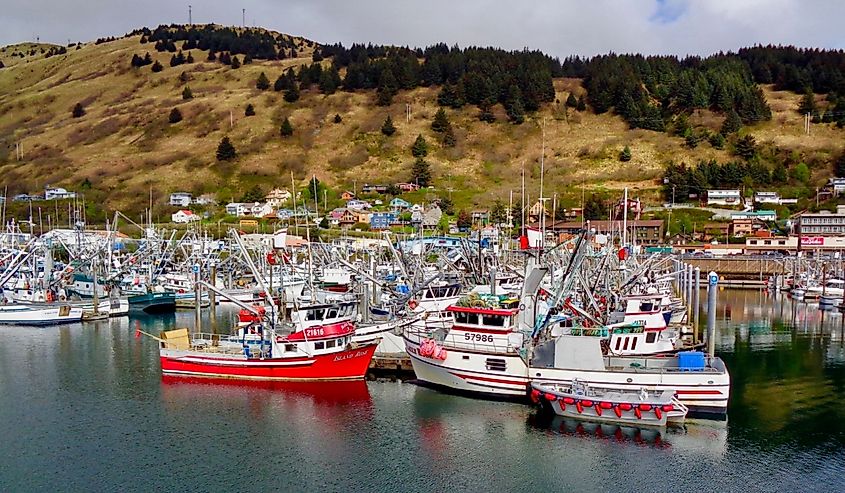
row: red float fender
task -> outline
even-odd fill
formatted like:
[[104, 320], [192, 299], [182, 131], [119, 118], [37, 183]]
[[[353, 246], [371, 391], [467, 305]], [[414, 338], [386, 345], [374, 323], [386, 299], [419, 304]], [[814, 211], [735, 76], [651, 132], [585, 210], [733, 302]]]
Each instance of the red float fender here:
[[571, 397], [564, 397], [563, 400], [564, 403], [569, 405], [573, 405], [575, 403], [575, 399]]
[[637, 407], [642, 411], [648, 411], [652, 410], [652, 404], [642, 403]]
[[581, 401], [576, 401], [575, 405], [577, 410], [579, 414], [581, 414], [583, 410]]
[[556, 396], [553, 394], [549, 393], [545, 393], [544, 395], [545, 399], [551, 402], [557, 400], [557, 396]]
[[602, 409], [611, 409], [613, 406], [613, 404], [609, 402], [601, 402], [600, 405]]
[[582, 403], [584, 407], [592, 407], [594, 404], [594, 402], [590, 400], [583, 400]]
[[637, 418], [640, 419], [642, 418], [642, 414], [639, 408], [639, 407], [635, 408], [634, 407], [634, 412]]
[[662, 417], [662, 413], [660, 407], [656, 406], [654, 408], [654, 412], [657, 419], [660, 420]]
[[622, 414], [622, 411], [619, 405], [618, 405], [614, 407], [614, 411], [618, 418], [621, 418]]
[[674, 410], [674, 408], [673, 404], [667, 404], [662, 406], [662, 410], [665, 412], [670, 412]]
[[539, 403], [540, 395], [540, 391], [533, 389], [530, 394], [530, 399], [531, 397], [532, 402], [536, 404]]
[[624, 411], [628, 411], [632, 409], [633, 408], [632, 404], [626, 403], [622, 403], [618, 405], [619, 408]]
[[602, 414], [602, 409], [599, 403], [596, 403], [594, 407], [595, 407], [595, 411], [598, 416], [601, 416]]

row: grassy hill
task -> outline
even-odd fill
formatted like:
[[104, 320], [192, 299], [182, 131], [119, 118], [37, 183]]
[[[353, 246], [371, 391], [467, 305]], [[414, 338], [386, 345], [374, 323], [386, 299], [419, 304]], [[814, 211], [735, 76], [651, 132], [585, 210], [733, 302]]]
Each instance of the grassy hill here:
[[[236, 69], [206, 60], [207, 51], [190, 50], [196, 63], [169, 67], [170, 53], [154, 51], [152, 44], [141, 44], [139, 35], [98, 44], [90, 43], [68, 48], [67, 53], [46, 57], [40, 51], [50, 45], [15, 45], [0, 50], [0, 121], [0, 183], [12, 193], [37, 192], [49, 183], [84, 192], [88, 200], [104, 210], [142, 211], [152, 191], [161, 212], [169, 192], [216, 193], [219, 201], [234, 200], [256, 183], [266, 190], [274, 186], [290, 186], [292, 174], [299, 187], [313, 174], [339, 191], [366, 183], [408, 180], [412, 159], [409, 148], [419, 133], [428, 139], [435, 186], [441, 196], [451, 192], [458, 208], [490, 204], [496, 197], [506, 201], [511, 189], [517, 196], [523, 167], [531, 196], [537, 196], [545, 126], [545, 184], [566, 203], [580, 202], [581, 190], [616, 190], [626, 186], [646, 200], [659, 201], [659, 177], [669, 160], [693, 163], [701, 159], [731, 160], [728, 150], [717, 150], [705, 142], [690, 150], [682, 138], [645, 130], [632, 130], [617, 116], [565, 110], [561, 102], [547, 105], [521, 125], [508, 124], [501, 106], [494, 107], [499, 122], [488, 124], [478, 120], [478, 109], [447, 110], [459, 144], [445, 149], [429, 127], [437, 106], [437, 87], [400, 91], [389, 108], [375, 106], [375, 91], [339, 92], [325, 97], [315, 89], [303, 91], [297, 103], [286, 103], [280, 92], [256, 90], [255, 81], [263, 71], [272, 82], [286, 68], [312, 62], [308, 42], [299, 38], [298, 58], [278, 61], [256, 61]], [[809, 163], [816, 179], [829, 175], [831, 158], [841, 153], [845, 132], [830, 125], [813, 125], [811, 136], [803, 135], [803, 117], [796, 112], [800, 96], [763, 87], [774, 118], [742, 131], [753, 133], [759, 143], [788, 152]], [[214, 157], [221, 137], [228, 135], [240, 155], [234, 163], [220, 163]], [[562, 102], [570, 92], [584, 93], [579, 79], [555, 79], [556, 98]], [[148, 52], [166, 68], [154, 74], [149, 67], [130, 68], [130, 58]], [[717, 130], [723, 118], [702, 110], [689, 118], [693, 124]], [[378, 130], [388, 113], [398, 130], [389, 138]], [[293, 137], [280, 138], [279, 127], [286, 116], [296, 128]], [[619, 162], [618, 153], [627, 144], [634, 155], [628, 163]], [[184, 119], [175, 125], [167, 122], [172, 108], [180, 109]], [[71, 109], [80, 102], [87, 114], [73, 119]], [[15, 142], [23, 143], [24, 159], [16, 160]], [[182, 100], [184, 85], [190, 87], [194, 99]], [[257, 114], [246, 118], [244, 108], [251, 103]], [[404, 116], [410, 104], [410, 121]], [[333, 123], [336, 113], [343, 122]]]

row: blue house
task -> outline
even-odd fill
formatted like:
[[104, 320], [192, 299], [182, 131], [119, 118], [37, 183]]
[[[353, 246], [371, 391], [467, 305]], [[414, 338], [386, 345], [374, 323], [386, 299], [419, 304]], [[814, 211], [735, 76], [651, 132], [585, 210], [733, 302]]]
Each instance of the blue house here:
[[380, 230], [389, 229], [391, 224], [395, 223], [397, 219], [396, 214], [391, 212], [375, 212], [371, 214], [370, 221], [370, 230]]

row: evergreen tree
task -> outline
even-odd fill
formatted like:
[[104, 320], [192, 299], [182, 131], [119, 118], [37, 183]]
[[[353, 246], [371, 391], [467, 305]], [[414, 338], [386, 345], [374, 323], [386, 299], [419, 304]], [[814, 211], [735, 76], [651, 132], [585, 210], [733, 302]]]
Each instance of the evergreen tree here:
[[798, 163], [792, 171], [792, 177], [797, 181], [801, 183], [807, 183], [810, 178], [810, 172], [808, 166], [802, 162]]
[[[778, 161], [775, 165], [772, 174], [772, 181], [777, 184], [782, 184], [786, 183], [788, 178], [787, 171], [786, 167], [782, 161]], [[839, 176], [845, 176], [845, 175], [836, 175]]]
[[428, 150], [427, 142], [421, 134], [419, 134], [412, 146], [411, 152], [413, 157], [421, 158], [427, 156]]
[[283, 137], [287, 137], [293, 135], [294, 130], [287, 116], [282, 123], [280, 129], [280, 135]]
[[751, 160], [756, 156], [757, 150], [756, 139], [751, 135], [749, 134], [737, 140], [734, 146], [733, 154], [746, 160], [746, 161]]
[[721, 127], [720, 132], [723, 136], [727, 136], [736, 132], [742, 127], [742, 122], [738, 114], [732, 108], [728, 113], [724, 122]]
[[566, 106], [572, 108], [576, 108], [578, 105], [578, 100], [575, 96], [573, 92], [570, 92], [566, 100], [565, 105]]
[[193, 99], [193, 95], [191, 90], [189, 86], [185, 86], [182, 92], [182, 96], [183, 100], [188, 100]]
[[381, 127], [381, 132], [386, 136], [392, 136], [396, 131], [396, 129], [389, 114]]
[[493, 113], [491, 109], [491, 105], [485, 103], [481, 103], [483, 104], [479, 106], [480, 110], [479, 116], [479, 120], [489, 123], [493, 123], [496, 121], [496, 117], [494, 113]]
[[250, 103], [248, 103], [245, 109], [245, 116], [249, 117], [250, 116], [254, 116], [255, 114], [254, 106]]
[[490, 213], [490, 219], [493, 225], [505, 224], [507, 216], [506, 213], [506, 208], [502, 201], [497, 198], [494, 202], [491, 208]]
[[449, 121], [444, 109], [441, 106], [436, 113], [433, 121], [431, 125], [432, 130], [439, 133], [445, 132], [450, 125]]
[[269, 80], [263, 71], [259, 75], [256, 82], [256, 88], [263, 91], [269, 89], [270, 85]]
[[232, 69], [238, 69], [241, 65], [241, 64], [237, 56], [235, 56], [231, 58], [231, 65], [230, 65]]
[[508, 96], [505, 105], [509, 120], [515, 124], [520, 124], [524, 122], [525, 112], [522, 101], [522, 97], [520, 89], [516, 84], [512, 84], [508, 91]]
[[845, 177], [845, 152], [842, 153], [836, 161], [834, 169], [835, 177]]
[[179, 79], [180, 83], [184, 84], [185, 83], [189, 81], [189, 77], [187, 73], [184, 71], [180, 73]]
[[454, 147], [457, 142], [452, 125], [450, 123], [444, 133], [443, 140], [443, 145], [446, 147]]
[[597, 220], [606, 216], [607, 212], [605, 202], [600, 197], [593, 193], [585, 202], [583, 214], [584, 214], [585, 219], [592, 220]]
[[716, 149], [723, 149], [725, 144], [725, 140], [724, 136], [720, 133], [715, 132], [711, 134], [708, 139], [711, 146]]
[[338, 114], [336, 114], [333, 120], [335, 124], [338, 124], [342, 122], [342, 117]]
[[413, 164], [411, 172], [411, 183], [415, 183], [421, 187], [426, 187], [430, 185], [431, 181], [431, 172], [429, 163], [420, 155]]
[[212, 50], [210, 50], [207, 57], [207, 61], [215, 61], [217, 60], [217, 56], [215, 52]]
[[580, 112], [586, 111], [587, 107], [586, 106], [585, 99], [583, 95], [581, 95], [578, 100], [576, 109]]
[[220, 141], [216, 153], [216, 157], [218, 161], [232, 161], [237, 157], [237, 153], [235, 147], [231, 143], [227, 136]]
[[245, 54], [243, 63], [244, 65], [251, 64], [253, 60], [252, 56], [248, 53], [246, 54]]
[[152, 72], [157, 73], [162, 71], [164, 67], [163, 66], [157, 59], [153, 64], [151, 68]]
[[333, 94], [341, 84], [340, 76], [336, 66], [334, 65], [321, 73], [319, 81], [319, 88], [321, 93], [326, 94]]
[[175, 107], [171, 110], [171, 111], [168, 118], [169, 122], [169, 123], [174, 124], [180, 122], [183, 118], [181, 113], [179, 109]]
[[144, 57], [142, 66], [144, 66], [152, 64], [153, 62], [152, 58], [149, 52], [147, 52]]
[[191, 64], [195, 62], [191, 52], [189, 51], [186, 58], [186, 63]]
[[466, 230], [472, 226], [472, 218], [470, 213], [466, 210], [462, 209], [458, 213], [456, 220], [457, 227], [461, 230]]
[[75, 118], [79, 118], [85, 115], [86, 113], [81, 103], [76, 103], [72, 110], [72, 117]]
[[441, 198], [439, 206], [444, 215], [454, 215], [454, 205], [451, 198], [447, 196]]
[[[133, 54], [130, 64], [131, 67], [136, 68], [142, 66], [143, 62], [143, 59], [139, 56], [137, 54]], [[1, 64], [3, 62], [1, 61], [0, 61]]]
[[627, 162], [631, 160], [632, 158], [632, 154], [629, 146], [627, 144], [620, 153], [619, 156], [619, 160], [622, 162]]
[[816, 105], [813, 91], [809, 88], [807, 88], [799, 104], [798, 111], [800, 114], [804, 115], [808, 113], [815, 113], [817, 109]]
[[300, 97], [300, 92], [297, 84], [293, 82], [293, 84], [289, 89], [285, 91], [284, 96], [284, 101], [291, 103], [296, 102]]

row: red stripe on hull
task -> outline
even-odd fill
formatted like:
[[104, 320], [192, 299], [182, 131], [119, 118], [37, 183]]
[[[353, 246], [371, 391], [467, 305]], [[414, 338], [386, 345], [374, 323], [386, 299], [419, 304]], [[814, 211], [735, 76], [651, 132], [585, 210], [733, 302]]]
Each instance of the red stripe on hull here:
[[483, 381], [488, 382], [508, 384], [512, 385], [516, 385], [527, 386], [528, 380], [526, 377], [524, 380], [511, 380], [501, 379], [486, 377], [475, 375], [464, 374], [455, 372], [449, 372], [454, 375], [466, 380], [471, 379]]
[[[291, 359], [285, 358], [246, 361], [242, 360], [230, 365], [208, 362], [186, 361], [178, 357], [160, 356], [162, 372], [166, 374], [262, 380], [300, 381], [319, 380], [341, 380], [364, 379], [377, 345], [371, 344], [366, 346], [331, 354], [317, 355], [299, 364], [290, 364]], [[203, 357], [203, 354], [191, 354], [192, 357]], [[279, 365], [273, 365], [273, 361], [278, 361]]]

